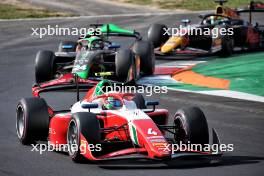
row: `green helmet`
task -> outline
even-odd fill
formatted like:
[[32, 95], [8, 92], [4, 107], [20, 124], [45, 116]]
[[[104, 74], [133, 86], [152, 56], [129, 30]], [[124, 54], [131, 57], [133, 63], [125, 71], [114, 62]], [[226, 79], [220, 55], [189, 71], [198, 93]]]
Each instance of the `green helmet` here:
[[97, 40], [101, 40], [102, 39], [98, 36], [91, 36], [85, 39], [89, 40], [90, 43], [92, 43]]
[[111, 87], [112, 85], [110, 81], [106, 80], [104, 80], [100, 81], [96, 86], [95, 91], [95, 96], [99, 96], [105, 93], [106, 93], [107, 89], [107, 87]]
[[88, 47], [90, 50], [103, 49], [104, 47], [104, 43], [102, 39], [103, 38], [101, 38], [97, 36], [92, 36], [87, 39], [88, 41]]
[[105, 104], [104, 105], [105, 108], [109, 110], [114, 110], [118, 109], [122, 107], [122, 105], [121, 101], [113, 97], [108, 97]]
[[104, 43], [102, 39], [103, 38], [101, 38], [98, 36], [88, 36], [84, 38], [80, 40], [79, 39], [79, 43], [84, 47], [88, 47], [86, 48], [90, 50], [103, 49], [104, 47]]

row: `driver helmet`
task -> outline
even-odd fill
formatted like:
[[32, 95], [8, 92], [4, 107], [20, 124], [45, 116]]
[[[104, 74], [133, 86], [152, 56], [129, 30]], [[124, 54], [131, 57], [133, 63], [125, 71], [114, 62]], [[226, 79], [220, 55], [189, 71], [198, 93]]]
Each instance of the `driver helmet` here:
[[210, 24], [212, 24], [212, 25], [216, 24], [222, 20], [223, 20], [223, 17], [221, 16], [210, 16], [210, 17], [207, 22]]
[[89, 48], [91, 50], [103, 49], [104, 47], [104, 43], [102, 39], [103, 38], [101, 38], [97, 36], [91, 36], [89, 39], [88, 49]]
[[108, 110], [114, 110], [119, 109], [123, 106], [122, 105], [121, 101], [113, 97], [108, 97], [105, 102], [104, 107]]
[[97, 36], [86, 36], [86, 37], [79, 40], [78, 41], [78, 46], [79, 46], [78, 50], [84, 49], [87, 50], [89, 50], [87, 49], [92, 50], [103, 49], [104, 47], [104, 43], [102, 39], [103, 38], [101, 38]]

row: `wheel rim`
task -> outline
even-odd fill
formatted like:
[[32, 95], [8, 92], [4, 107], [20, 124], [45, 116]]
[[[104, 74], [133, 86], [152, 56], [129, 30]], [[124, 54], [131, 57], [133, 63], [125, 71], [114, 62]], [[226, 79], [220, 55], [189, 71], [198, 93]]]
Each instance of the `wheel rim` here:
[[17, 134], [20, 139], [24, 136], [25, 124], [24, 110], [23, 109], [21, 106], [18, 106], [17, 111], [17, 115], [16, 128]]
[[67, 136], [67, 142], [69, 146], [69, 154], [71, 155], [73, 155], [78, 151], [74, 150], [74, 146], [78, 146], [79, 142], [77, 141], [79, 141], [78, 130], [76, 123], [72, 120], [69, 125]]

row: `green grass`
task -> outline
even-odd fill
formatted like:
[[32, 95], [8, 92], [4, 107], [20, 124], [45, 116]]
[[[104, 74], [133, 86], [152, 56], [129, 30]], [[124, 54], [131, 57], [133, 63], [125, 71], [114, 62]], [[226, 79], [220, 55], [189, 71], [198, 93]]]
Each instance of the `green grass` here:
[[[203, 63], [199, 64], [192, 69], [195, 72], [202, 75], [207, 76], [218, 78], [222, 78], [230, 81], [229, 90], [242, 92], [256, 95], [260, 96], [264, 96], [264, 76], [263, 72], [264, 64], [264, 52], [259, 53], [239, 55], [227, 58], [221, 58]], [[212, 89], [210, 88], [181, 83], [167, 84], [169, 88], [177, 89], [181, 89], [195, 91], [200, 91], [221, 90], [219, 89]]]
[[264, 96], [264, 76], [263, 72], [264, 62], [264, 53], [245, 54], [224, 59], [219, 59], [212, 61], [207, 61], [209, 62], [199, 64], [195, 67], [193, 69], [194, 72], [207, 76], [226, 79], [230, 81], [230, 90], [238, 91], [257, 95]]
[[62, 13], [55, 12], [43, 9], [37, 9], [25, 8], [21, 8], [15, 5], [3, 4], [0, 3], [0, 19], [9, 19], [28, 18], [34, 18], [53, 17], [58, 17], [73, 16], [72, 14]]
[[[217, 4], [213, 1], [215, 0], [122, 0], [122, 2], [132, 3], [139, 4], [148, 5], [152, 5], [157, 6], [164, 9], [179, 9], [198, 10], [205, 10], [214, 9], [216, 5]], [[229, 0], [225, 5], [229, 7], [242, 7], [249, 4], [250, 0]], [[260, 2], [264, 2], [264, 0], [260, 0]], [[119, 1], [121, 0], [116, 0]]]

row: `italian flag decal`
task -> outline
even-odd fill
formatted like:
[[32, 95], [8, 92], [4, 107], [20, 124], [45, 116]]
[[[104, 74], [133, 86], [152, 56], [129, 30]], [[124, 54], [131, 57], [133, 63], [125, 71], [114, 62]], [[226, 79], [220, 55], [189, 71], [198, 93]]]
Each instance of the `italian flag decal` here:
[[136, 128], [132, 123], [130, 126], [130, 134], [131, 138], [134, 143], [134, 144], [139, 145], [138, 140]]

